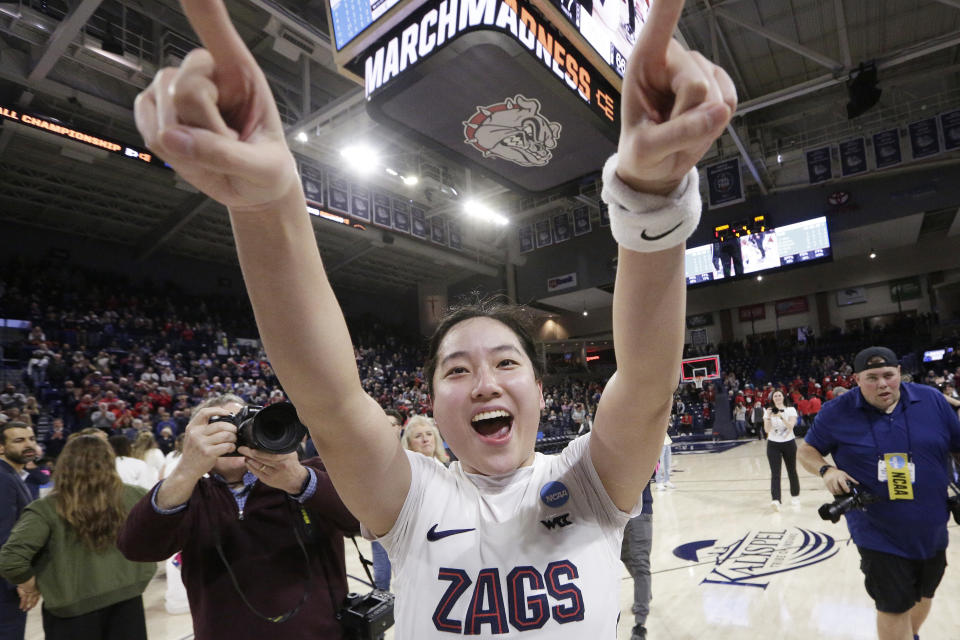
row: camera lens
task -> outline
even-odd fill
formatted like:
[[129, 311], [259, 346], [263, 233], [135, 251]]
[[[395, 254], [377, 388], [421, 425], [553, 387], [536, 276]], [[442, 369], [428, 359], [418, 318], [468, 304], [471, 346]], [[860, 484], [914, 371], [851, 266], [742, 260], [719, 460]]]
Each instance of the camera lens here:
[[295, 451], [306, 431], [304, 426], [300, 422], [292, 404], [286, 403], [281, 403], [265, 407], [254, 418], [251, 430], [251, 438], [254, 448], [273, 453], [287, 453]]

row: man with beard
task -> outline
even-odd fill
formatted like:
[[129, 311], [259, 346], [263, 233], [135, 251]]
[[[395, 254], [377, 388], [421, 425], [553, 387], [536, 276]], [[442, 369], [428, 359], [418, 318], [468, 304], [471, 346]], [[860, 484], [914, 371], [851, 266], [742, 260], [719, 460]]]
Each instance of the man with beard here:
[[[35, 459], [38, 451], [36, 439], [32, 428], [25, 423], [12, 421], [0, 426], [0, 547], [6, 542], [22, 511], [33, 498], [23, 479], [27, 476], [25, 465]], [[0, 640], [23, 640], [24, 636], [28, 603], [36, 598], [36, 591], [28, 593], [5, 580], [0, 580]]]

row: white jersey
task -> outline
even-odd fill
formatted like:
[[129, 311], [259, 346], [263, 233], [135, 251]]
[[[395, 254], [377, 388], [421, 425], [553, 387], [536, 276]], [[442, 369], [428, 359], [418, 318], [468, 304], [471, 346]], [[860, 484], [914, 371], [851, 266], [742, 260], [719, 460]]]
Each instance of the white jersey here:
[[766, 410], [766, 414], [770, 419], [771, 425], [771, 429], [767, 436], [769, 441], [776, 442], [788, 442], [795, 439], [794, 431], [787, 426], [785, 419], [791, 417], [796, 421], [798, 414], [795, 408], [791, 406], [785, 408], [785, 410], [775, 414], [769, 409]]
[[589, 434], [572, 442], [561, 454], [549, 457], [537, 452], [533, 464], [503, 476], [489, 477], [465, 473], [457, 461], [446, 470], [419, 454], [407, 451], [412, 470], [411, 488], [393, 529], [379, 540], [389, 553], [396, 575], [396, 640], [411, 640], [469, 635], [487, 638], [529, 638], [614, 640], [620, 610], [621, 544], [625, 523], [640, 511], [641, 499], [630, 514], [619, 510], [606, 493], [589, 456]]

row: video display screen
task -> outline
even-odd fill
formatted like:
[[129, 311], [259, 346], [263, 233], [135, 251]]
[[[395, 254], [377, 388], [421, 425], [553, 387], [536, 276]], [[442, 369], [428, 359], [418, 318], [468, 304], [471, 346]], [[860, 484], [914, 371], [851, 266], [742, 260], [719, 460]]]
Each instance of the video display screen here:
[[829, 258], [831, 254], [829, 234], [825, 216], [739, 237], [731, 236], [725, 240], [686, 249], [685, 262], [686, 281], [688, 285], [748, 275], [806, 262]]
[[399, 2], [399, 0], [331, 0], [330, 6], [336, 50], [341, 50], [357, 36]]
[[606, 61], [619, 76], [623, 78], [627, 59], [650, 9], [651, 0], [550, 0], [574, 26], [584, 38]]

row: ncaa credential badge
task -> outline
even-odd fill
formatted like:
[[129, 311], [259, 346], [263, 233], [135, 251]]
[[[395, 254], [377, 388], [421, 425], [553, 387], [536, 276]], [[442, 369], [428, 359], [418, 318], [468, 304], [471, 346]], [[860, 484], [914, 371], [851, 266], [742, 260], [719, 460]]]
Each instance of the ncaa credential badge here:
[[558, 508], [564, 505], [569, 500], [569, 492], [567, 488], [562, 482], [556, 481], [551, 481], [544, 485], [540, 491], [540, 496], [543, 503], [550, 508]]
[[751, 531], [741, 538], [726, 544], [714, 540], [694, 541], [675, 548], [673, 554], [679, 558], [695, 562], [713, 559], [715, 564], [709, 574], [702, 580], [701, 584], [712, 584], [766, 588], [772, 575], [805, 567], [827, 560], [839, 552], [839, 546], [830, 535], [796, 527], [786, 529], [763, 531]]
[[484, 106], [478, 106], [476, 112], [464, 123], [464, 142], [480, 151], [484, 158], [494, 157], [503, 159], [525, 167], [546, 166], [553, 158], [552, 150], [557, 147], [562, 127], [560, 123], [550, 121], [540, 113], [541, 105], [538, 99], [528, 99], [519, 93], [512, 98], [507, 98], [502, 102]]

